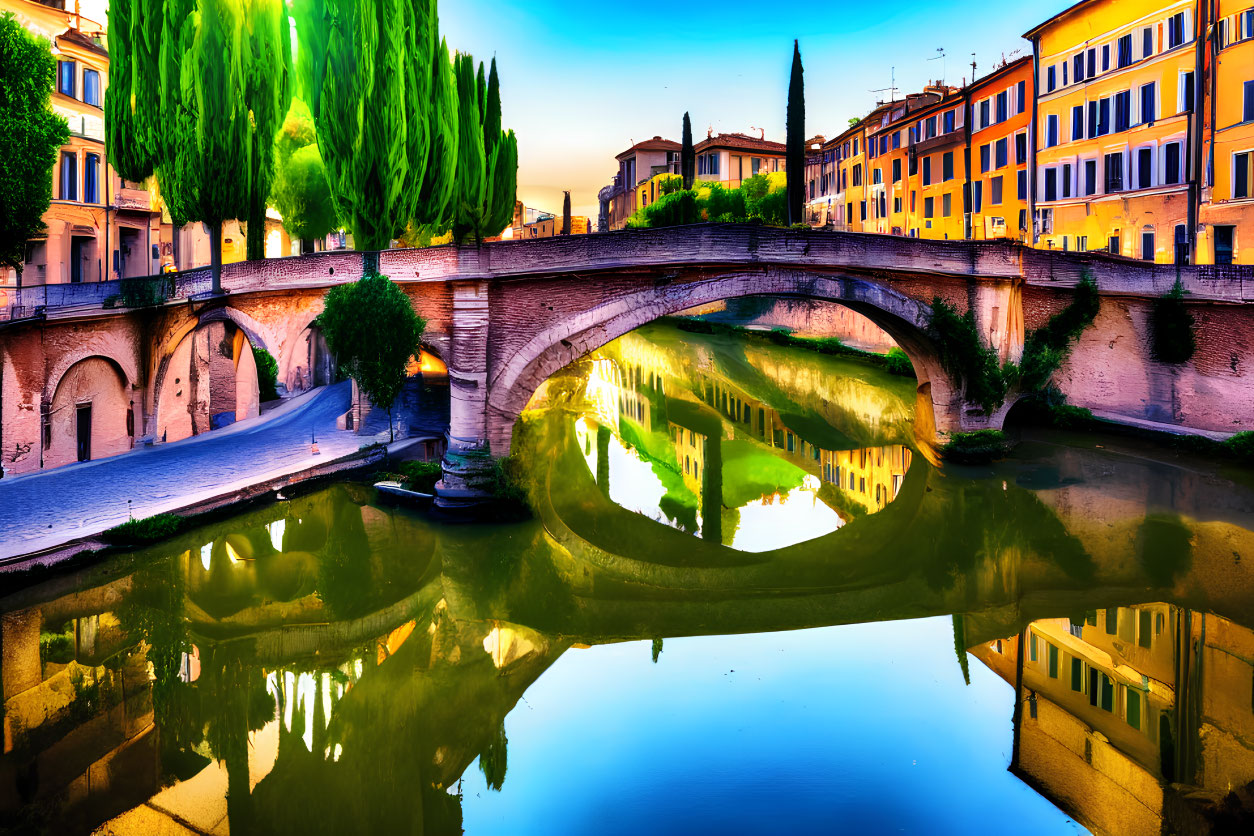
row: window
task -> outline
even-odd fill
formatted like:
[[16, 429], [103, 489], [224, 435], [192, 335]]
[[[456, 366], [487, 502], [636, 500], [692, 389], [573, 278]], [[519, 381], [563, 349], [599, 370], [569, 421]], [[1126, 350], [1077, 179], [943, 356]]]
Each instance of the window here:
[[1004, 137], [996, 141], [995, 149], [996, 168], [1001, 168], [1008, 165], [1008, 139]]
[[1254, 121], [1254, 80], [1249, 81], [1245, 81], [1243, 87], [1243, 121], [1247, 122]]
[[1061, 65], [1062, 75], [1062, 85], [1065, 87], [1068, 83], [1068, 65], [1066, 61], [1063, 61]]
[[1026, 109], [1026, 82], [1021, 80], [1016, 84], [1016, 113], [1024, 113]]
[[1153, 82], [1145, 85], [1140, 88], [1140, 122], [1143, 124], [1151, 124], [1157, 119], [1156, 100], [1156, 86]]
[[754, 156], [751, 160], [751, 173], [754, 177], [759, 174], [761, 165], [761, 159]]
[[852, 154], [856, 156], [859, 154], [859, 148], [860, 138], [855, 137], [852, 141]]
[[85, 158], [84, 177], [84, 202], [94, 204], [99, 203], [99, 156], [95, 154], [87, 154]]
[[1104, 72], [1110, 70], [1110, 44], [1102, 45], [1102, 71]]
[[867, 220], [867, 203], [864, 199], [860, 203], [860, 220], [864, 222]]
[[1232, 198], [1247, 198], [1251, 196], [1250, 187], [1250, 172], [1251, 152], [1241, 152], [1233, 155], [1233, 179]]
[[1092, 138], [1097, 135], [1098, 125], [1098, 101], [1094, 100], [1088, 102], [1087, 134], [1088, 138]]
[[855, 187], [862, 185], [862, 166], [859, 162], [852, 167], [852, 185]]
[[883, 172], [882, 168], [878, 167], [873, 170], [873, 184], [883, 184]]
[[1136, 154], [1137, 175], [1136, 188], [1143, 189], [1151, 188], [1153, 184], [1153, 149], [1146, 147], [1137, 149]]
[[1084, 165], [1085, 185], [1083, 194], [1086, 196], [1091, 196], [1097, 193], [1097, 160], [1085, 160]]
[[1110, 106], [1111, 102], [1110, 98], [1103, 98], [1098, 103], [1098, 135], [1105, 135], [1110, 133]]
[[1027, 163], [1028, 157], [1027, 136], [1026, 132], [1021, 132], [1015, 135], [1016, 153], [1016, 163], [1021, 165]]
[[893, 202], [893, 212], [899, 214], [902, 212], [902, 198], [899, 196], [895, 196]]
[[955, 130], [955, 111], [952, 110], [947, 112], [943, 116], [943, 129], [945, 133], [949, 133]]
[[925, 121], [925, 137], [929, 139], [934, 137], [937, 135], [936, 131], [937, 123], [936, 116], [930, 116]]
[[1128, 66], [1132, 63], [1132, 36], [1130, 34], [1119, 38], [1117, 43], [1118, 55], [1118, 61], [1117, 66], [1120, 68]]
[[1086, 75], [1090, 78], [1096, 75], [1096, 61], [1097, 53], [1096, 48], [1090, 48], [1087, 53], [1087, 71]]
[[952, 213], [952, 194], [947, 193], [942, 196], [942, 217], [950, 217]]
[[1046, 147], [1055, 147], [1058, 143], [1058, 134], [1059, 124], [1057, 115], [1048, 115], [1046, 123], [1047, 129]]
[[[1052, 65], [1047, 68], [1047, 92], [1052, 92], [1056, 87], [1056, 67]], [[982, 103], [982, 112], [987, 115], [987, 105]]]
[[987, 173], [991, 168], [991, 144], [985, 144], [980, 147], [980, 157], [981, 173]]
[[1019, 170], [1017, 173], [1017, 199], [1021, 201], [1027, 201], [1028, 185], [1028, 172], [1025, 170]]
[[996, 114], [998, 123], [1006, 121], [1009, 117], [1008, 106], [1009, 108], [1009, 90], [1006, 90], [996, 95]]
[[948, 181], [954, 179], [954, 153], [951, 151], [943, 154], [942, 159], [942, 181]]
[[931, 158], [928, 156], [924, 156], [922, 164], [922, 175], [923, 185], [926, 186], [931, 184]]
[[1068, 163], [1062, 165], [1061, 172], [1061, 189], [1063, 198], [1070, 198], [1072, 195], [1072, 165]]
[[1131, 96], [1130, 91], [1123, 91], [1115, 94], [1114, 99], [1115, 121], [1115, 132], [1127, 131], [1131, 126]]
[[1084, 666], [1082, 661], [1079, 657], [1071, 656], [1071, 690], [1082, 693], [1084, 688]]
[[1057, 178], [1058, 173], [1056, 168], [1051, 167], [1044, 170], [1044, 201], [1053, 201], [1058, 199]]
[[1003, 193], [1002, 189], [1003, 179], [1001, 176], [990, 178], [990, 205], [1002, 205]]
[[1141, 260], [1154, 261], [1155, 245], [1155, 235], [1153, 231], [1144, 231], [1142, 233]]
[[73, 61], [59, 61], [57, 69], [57, 92], [67, 96], [76, 97], [76, 63]]
[[1105, 192], [1109, 194], [1124, 190], [1123, 165], [1123, 156], [1122, 152], [1105, 155]]
[[1233, 261], [1235, 245], [1235, 226], [1229, 225], [1215, 225], [1213, 229], [1214, 239], [1214, 264], [1219, 265], [1231, 265]]
[[1072, 109], [1071, 139], [1074, 141], [1083, 139], [1084, 135], [1084, 110], [1083, 105], [1075, 105]]
[[1194, 85], [1194, 71], [1187, 71], [1180, 74], [1180, 83], [1179, 88], [1178, 113], [1192, 112], [1194, 105], [1195, 88]]
[[979, 102], [980, 114], [980, 126], [981, 128], [989, 126], [991, 124], [990, 113], [990, 100], [986, 99]]
[[1164, 166], [1164, 184], [1177, 184], [1181, 182], [1181, 143], [1171, 143], [1163, 146]]
[[[1117, 231], [1108, 238], [1108, 253], [1115, 255], [1121, 255], [1121, 237], [1118, 231]], [[1109, 623], [1108, 628], [1111, 626]]]
[[78, 179], [77, 168], [77, 156], [70, 152], [62, 152], [61, 157], [60, 180], [60, 200], [77, 200], [77, 183]]
[[934, 197], [925, 197], [924, 202], [924, 217], [929, 219], [934, 216]]
[[1146, 58], [1150, 57], [1154, 54], [1153, 35], [1153, 28], [1147, 27], [1142, 30], [1142, 58]]
[[1047, 657], [1048, 675], [1052, 678], [1058, 678], [1059, 658], [1059, 651], [1056, 645], [1047, 642]]
[[1085, 68], [1085, 57], [1083, 51], [1073, 57], [1073, 77], [1077, 83], [1083, 81]]
[[1125, 687], [1125, 714], [1128, 725], [1139, 730], [1141, 727], [1141, 698], [1140, 693], [1130, 688]]
[[983, 182], [976, 180], [973, 185], [973, 212], [978, 213], [982, 212]]
[[1181, 12], [1174, 15], [1167, 20], [1168, 44], [1168, 48], [1171, 49], [1181, 45], [1185, 42], [1185, 14]]
[[1152, 647], [1153, 630], [1152, 627], [1152, 613], [1147, 610], [1139, 610], [1138, 641], [1138, 645], [1147, 649]]
[[901, 181], [902, 177], [901, 161], [900, 157], [892, 160], [892, 182], [896, 183]]
[[100, 84], [99, 73], [95, 70], [85, 68], [83, 72], [83, 102], [97, 107], [101, 107]]
[[892, 136], [892, 149], [899, 149], [901, 145], [901, 131], [895, 131]]

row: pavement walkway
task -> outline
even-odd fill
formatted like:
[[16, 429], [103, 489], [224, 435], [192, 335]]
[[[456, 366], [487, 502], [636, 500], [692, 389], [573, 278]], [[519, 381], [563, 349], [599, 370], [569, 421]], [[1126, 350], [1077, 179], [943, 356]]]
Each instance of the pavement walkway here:
[[[348, 409], [352, 383], [346, 381], [302, 394], [256, 418], [181, 441], [141, 448], [116, 456], [0, 480], [0, 561], [101, 532], [134, 517], [139, 518], [179, 508], [355, 452], [365, 444], [387, 439], [385, 427], [379, 438], [336, 429], [336, 418]], [[311, 436], [315, 432], [321, 454], [311, 454]]]

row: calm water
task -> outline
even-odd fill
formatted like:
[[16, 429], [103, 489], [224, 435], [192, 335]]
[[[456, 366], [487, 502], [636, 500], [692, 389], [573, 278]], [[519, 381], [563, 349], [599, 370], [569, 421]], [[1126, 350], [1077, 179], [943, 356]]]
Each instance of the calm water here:
[[380, 503], [370, 487], [348, 484], [282, 502], [0, 598], [4, 741], [0, 762], [0, 830], [63, 833], [479, 833], [1191, 832], [1251, 826], [1239, 810], [1254, 769], [1254, 496], [1250, 474], [1109, 438], [1028, 432], [1012, 458], [987, 469], [937, 468], [913, 437], [914, 383], [860, 363], [738, 338], [691, 335], [657, 324], [627, 336], [554, 377], [535, 398], [515, 438], [537, 519], [509, 525], [441, 525]]

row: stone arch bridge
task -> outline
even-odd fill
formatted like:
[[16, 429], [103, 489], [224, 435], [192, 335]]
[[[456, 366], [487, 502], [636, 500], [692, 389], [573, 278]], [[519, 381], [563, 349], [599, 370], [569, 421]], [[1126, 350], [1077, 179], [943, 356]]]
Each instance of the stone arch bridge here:
[[[1070, 291], [1086, 272], [1095, 276], [1103, 297], [1102, 312], [1060, 374], [1060, 384], [1075, 403], [1134, 420], [1221, 432], [1249, 428], [1254, 406], [1247, 375], [1254, 351], [1254, 273], [1247, 268], [1170, 267], [1105, 256], [1046, 252], [1007, 242], [926, 241], [868, 234], [770, 229], [754, 225], [701, 225], [516, 242], [371, 253], [344, 251], [227, 265], [223, 273], [224, 296], [210, 295], [208, 269], [151, 279], [28, 288], [12, 293], [0, 325], [0, 451], [6, 473], [21, 473], [82, 458], [81, 406], [93, 409], [89, 456], [122, 452], [144, 436], [158, 441], [204, 431], [257, 409], [251, 347], [268, 350], [277, 360], [279, 384], [291, 392], [326, 381], [326, 356], [315, 324], [327, 287], [359, 278], [370, 260], [401, 285], [428, 324], [424, 345], [449, 365], [451, 451], [508, 453], [515, 421], [540, 383], [568, 362], [657, 317], [709, 302], [762, 293], [838, 302], [868, 317], [893, 337], [915, 364], [924, 434], [1000, 425], [1006, 409], [988, 416], [964, 401], [962, 381], [945, 371], [926, 332], [930, 302], [939, 295], [962, 311], [973, 310], [982, 340], [1005, 360], [1019, 359], [1025, 334], [1069, 302]], [[1199, 324], [1199, 355], [1184, 368], [1156, 365], [1148, 349], [1146, 322], [1151, 302], [1180, 280]], [[150, 305], [127, 307], [139, 281]]]

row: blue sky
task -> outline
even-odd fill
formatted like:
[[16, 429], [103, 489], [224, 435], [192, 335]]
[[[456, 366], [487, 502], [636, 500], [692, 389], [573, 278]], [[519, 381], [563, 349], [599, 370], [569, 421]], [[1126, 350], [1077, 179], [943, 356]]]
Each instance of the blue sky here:
[[874, 106], [878, 95], [868, 91], [888, 87], [893, 66], [901, 93], [919, 90], [927, 79], [942, 76], [942, 61], [929, 59], [945, 48], [945, 75], [951, 85], [970, 77], [973, 51], [982, 76], [1005, 54], [1031, 52], [1021, 33], [1072, 4], [1072, 0], [1020, 4], [982, 0], [935, 2], [792, 4], [788, 6], [736, 0], [698, 6], [653, 5], [606, 0], [596, 3], [567, 0], [444, 0], [440, 7], [441, 27], [451, 46], [486, 60], [495, 54], [501, 74], [504, 122], [519, 134], [519, 197], [529, 206], [560, 212], [562, 189], [571, 189], [574, 213], [596, 217], [596, 192], [615, 173], [614, 155], [640, 140], [658, 134], [678, 140], [683, 111], [689, 110], [697, 140], [711, 127], [716, 133], [764, 128], [767, 137], [783, 141], [786, 90], [793, 38], [799, 38], [806, 75], [807, 133], [832, 135]]

